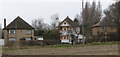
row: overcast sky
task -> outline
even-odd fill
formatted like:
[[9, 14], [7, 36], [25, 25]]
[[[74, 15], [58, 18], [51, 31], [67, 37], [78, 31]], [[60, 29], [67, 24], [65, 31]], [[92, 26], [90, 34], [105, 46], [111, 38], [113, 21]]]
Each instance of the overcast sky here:
[[[0, 24], [2, 24], [2, 29], [3, 27], [4, 22], [3, 21], [5, 17], [7, 20], [7, 24], [8, 24], [12, 21], [18, 16], [19, 16], [24, 19], [24, 20], [30, 24], [31, 24], [32, 20], [39, 18], [43, 18], [45, 22], [46, 23], [50, 24], [51, 23], [50, 19], [51, 21], [51, 16], [57, 13], [59, 14], [59, 19], [62, 20], [67, 16], [71, 16], [69, 17], [73, 19], [77, 14], [80, 14], [82, 5], [81, 2], [83, 0], [22, 0], [24, 1], [20, 0], [0, 0], [1, 1], [0, 4]], [[111, 0], [99, 0], [100, 1], [101, 1], [102, 7], [103, 10], [107, 8], [110, 5], [116, 1]], [[87, 1], [92, 2], [93, 0], [84, 0], [85, 2]], [[95, 0], [95, 1], [99, 1], [97, 0]]]

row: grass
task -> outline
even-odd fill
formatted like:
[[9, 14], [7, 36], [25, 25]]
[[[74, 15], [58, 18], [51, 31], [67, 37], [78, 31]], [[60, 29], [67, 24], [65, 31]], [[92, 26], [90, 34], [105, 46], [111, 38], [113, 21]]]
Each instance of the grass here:
[[48, 45], [41, 47], [44, 48], [63, 48], [72, 47], [76, 45], [66, 44], [58, 44], [56, 45]]
[[0, 46], [0, 55], [2, 51], [2, 46]]
[[82, 44], [77, 44], [73, 45], [69, 44], [62, 44], [54, 45], [50, 45], [42, 46], [42, 48], [62, 48], [75, 47], [80, 47], [78, 46], [83, 47], [88, 46], [101, 45], [111, 45], [120, 43], [120, 42], [92, 42], [94, 43]]
[[101, 42], [103, 43], [99, 42], [94, 42], [86, 45], [108, 45], [119, 44], [120, 42]]
[[68, 44], [62, 44], [52, 45], [38, 46], [30, 46], [19, 48], [9, 48], [5, 47], [3, 48], [3, 52], [14, 51], [19, 50], [30, 49], [34, 49], [47, 48], [63, 48], [76, 47], [84, 47], [89, 46], [102, 45], [111, 45], [120, 43], [120, 42], [101, 42], [103, 43], [99, 42], [92, 42], [94, 43], [82, 44], [78, 44], [74, 45]]

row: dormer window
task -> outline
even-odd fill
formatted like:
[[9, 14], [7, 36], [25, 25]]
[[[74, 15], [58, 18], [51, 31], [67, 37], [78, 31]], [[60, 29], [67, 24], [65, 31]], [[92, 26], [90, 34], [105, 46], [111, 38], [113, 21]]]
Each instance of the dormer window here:
[[17, 32], [14, 30], [9, 30], [9, 34], [15, 34]]

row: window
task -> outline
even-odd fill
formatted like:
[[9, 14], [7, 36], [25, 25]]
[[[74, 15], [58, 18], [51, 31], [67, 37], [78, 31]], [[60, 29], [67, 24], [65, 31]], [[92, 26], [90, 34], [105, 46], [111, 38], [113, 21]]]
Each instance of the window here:
[[64, 39], [68, 39], [68, 37], [63, 37]]
[[68, 37], [65, 38], [68, 40]]
[[17, 32], [14, 30], [9, 30], [9, 34], [15, 34]]
[[31, 30], [26, 30], [26, 34], [31, 34]]
[[66, 24], [65, 22], [64, 24]]
[[66, 31], [66, 28], [63, 29]]
[[24, 38], [27, 40], [31, 40], [31, 38]]
[[9, 41], [16, 41], [16, 38], [9, 38]]

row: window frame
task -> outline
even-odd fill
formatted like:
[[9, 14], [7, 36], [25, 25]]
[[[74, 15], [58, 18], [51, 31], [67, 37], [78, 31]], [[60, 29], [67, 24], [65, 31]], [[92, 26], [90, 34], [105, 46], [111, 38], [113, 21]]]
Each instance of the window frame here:
[[32, 34], [32, 31], [30, 30], [26, 30], [26, 34]]
[[26, 42], [27, 41], [33, 40], [29, 37], [25, 38]]
[[9, 34], [16, 34], [16, 30], [12, 29], [13, 30], [9, 30]]
[[12, 41], [16, 41], [16, 38], [15, 37], [11, 37], [7, 40]]

